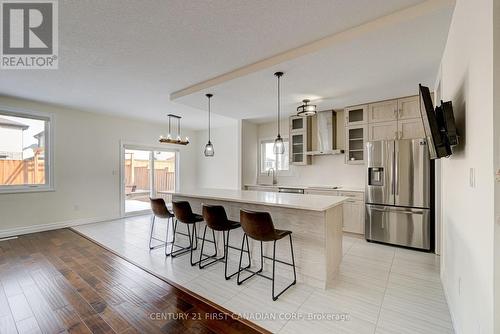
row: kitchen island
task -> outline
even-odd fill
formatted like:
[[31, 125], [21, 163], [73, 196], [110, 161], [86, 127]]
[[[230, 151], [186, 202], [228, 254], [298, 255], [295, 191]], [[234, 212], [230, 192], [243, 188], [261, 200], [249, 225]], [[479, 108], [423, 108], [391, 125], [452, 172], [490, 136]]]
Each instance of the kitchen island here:
[[[210, 189], [193, 189], [171, 193], [173, 201], [188, 201], [195, 213], [201, 214], [202, 203], [224, 206], [229, 220], [239, 221], [241, 209], [270, 212], [276, 228], [281, 229], [291, 230], [293, 239], [298, 281], [318, 287], [325, 288], [329, 287], [338, 271], [342, 256], [342, 203], [349, 198], [338, 196], [306, 195], [240, 190]], [[290, 252], [288, 240], [284, 239], [277, 242], [276, 257], [284, 261], [290, 262]], [[256, 242], [249, 239], [253, 265], [259, 266], [258, 261], [260, 248]], [[243, 231], [239, 229], [231, 234], [230, 244], [235, 247], [241, 247]], [[272, 255], [272, 243], [264, 243], [264, 254], [268, 256]], [[277, 268], [282, 272], [290, 269], [283, 266]], [[238, 261], [232, 252], [232, 261]], [[265, 263], [265, 270], [269, 269], [269, 263]]]

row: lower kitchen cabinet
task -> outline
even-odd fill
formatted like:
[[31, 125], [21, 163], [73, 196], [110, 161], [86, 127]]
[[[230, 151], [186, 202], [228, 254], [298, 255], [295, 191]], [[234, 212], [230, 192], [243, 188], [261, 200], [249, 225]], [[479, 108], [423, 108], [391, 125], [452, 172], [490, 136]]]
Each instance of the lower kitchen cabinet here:
[[365, 206], [363, 201], [349, 199], [343, 203], [343, 231], [346, 232], [361, 234], [364, 234], [364, 224]]
[[364, 230], [365, 222], [364, 223], [365, 212], [364, 193], [355, 191], [329, 190], [306, 189], [304, 194], [340, 196], [345, 196], [350, 198], [343, 203], [343, 231], [346, 232], [360, 234], [364, 234]]

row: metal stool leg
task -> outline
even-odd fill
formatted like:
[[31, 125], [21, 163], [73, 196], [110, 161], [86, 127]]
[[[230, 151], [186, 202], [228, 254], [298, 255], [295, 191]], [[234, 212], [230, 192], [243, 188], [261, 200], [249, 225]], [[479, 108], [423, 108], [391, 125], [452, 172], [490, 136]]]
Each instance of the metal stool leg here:
[[296, 284], [296, 276], [295, 265], [293, 249], [291, 234], [289, 236], [291, 251], [292, 259], [292, 263], [294, 275], [294, 279], [293, 282], [286, 287], [280, 292], [276, 295], [274, 294], [275, 290], [275, 266], [276, 258], [275, 260], [276, 248], [276, 240], [274, 241], [273, 248], [273, 260], [272, 281], [272, 297], [273, 301], [276, 301], [280, 295], [281, 295], [289, 288], [293, 285]]
[[[229, 275], [227, 273], [228, 260], [229, 252], [229, 238], [230, 230], [228, 230], [227, 233], [227, 240], [225, 240], [225, 256], [224, 260], [225, 264], [225, 279], [228, 280], [240, 272], [240, 268], [235, 272]], [[242, 269], [244, 270], [250, 268], [251, 265], [250, 258], [249, 244], [247, 242], [247, 245], [248, 264], [247, 266]], [[240, 261], [239, 266], [241, 266], [241, 258]], [[242, 250], [241, 248], [241, 252], [244, 252], [243, 248]]]
[[[205, 264], [202, 264], [203, 261], [213, 258], [217, 256], [217, 245], [214, 230], [212, 230], [214, 247], [215, 248], [215, 252], [213, 255], [203, 258], [204, 253], [203, 255], [204, 246], [206, 235], [207, 225], [205, 225], [202, 241], [200, 253], [199, 261], [197, 261], [198, 264], [200, 269], [202, 269], [216, 262], [217, 262], [224, 258], [214, 259], [214, 260]], [[223, 238], [224, 236], [224, 231], [223, 233]]]
[[[151, 218], [151, 221], [150, 226], [151, 224], [150, 232], [149, 245], [149, 249], [151, 250], [166, 246], [166, 240], [164, 240], [154, 237], [154, 228], [156, 221], [156, 216], [153, 214]], [[161, 243], [161, 244], [154, 246], [152, 245], [152, 241], [154, 240], [162, 242]], [[167, 222], [167, 230], [168, 228], [168, 220]]]
[[[197, 243], [198, 243], [197, 239], [198, 239], [196, 227], [196, 224], [193, 224], [193, 231], [192, 236], [190, 239], [191, 250], [190, 251], [190, 260], [191, 266], [194, 266], [200, 263], [201, 260], [200, 260], [193, 262], [193, 251], [197, 249]], [[215, 247], [217, 247], [215, 239], [215, 233], [212, 231], [213, 234]], [[216, 251], [214, 256], [218, 255], [217, 254], [217, 249]], [[195, 242], [196, 244], [196, 246], [194, 248], [193, 246]]]
[[[248, 237], [245, 232], [242, 241], [242, 248], [241, 246], [239, 265], [237, 275], [237, 284], [240, 285], [244, 282], [253, 277], [260, 274], [263, 270], [263, 244], [264, 243], [260, 242], [261, 264], [261, 266], [259, 270], [255, 272], [246, 269], [250, 267], [250, 262], [249, 264], [246, 268], [242, 268], [241, 265], [243, 253], [244, 243], [246, 239], [248, 253], [249, 255], [249, 262], [250, 260], [249, 244]], [[251, 275], [247, 277], [240, 281], [240, 275], [241, 271], [248, 271], [252, 273]]]
[[[169, 253], [167, 256], [169, 255], [173, 258], [186, 254], [191, 250], [192, 252], [192, 245], [191, 232], [189, 226], [189, 224], [185, 224], [187, 225], [189, 244], [189, 245], [185, 247], [183, 247], [175, 251]], [[175, 242], [175, 236], [177, 232], [177, 219], [174, 226], [174, 233], [173, 242]]]

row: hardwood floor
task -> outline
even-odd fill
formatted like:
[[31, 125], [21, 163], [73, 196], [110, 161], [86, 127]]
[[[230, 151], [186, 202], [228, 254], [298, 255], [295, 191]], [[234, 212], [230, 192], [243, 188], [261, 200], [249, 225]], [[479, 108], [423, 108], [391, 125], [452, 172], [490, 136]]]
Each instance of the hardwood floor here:
[[219, 311], [212, 306], [186, 293], [129, 263], [68, 229], [31, 234], [0, 242], [0, 333], [122, 333], [126, 334], [139, 333], [258, 333], [255, 329]]

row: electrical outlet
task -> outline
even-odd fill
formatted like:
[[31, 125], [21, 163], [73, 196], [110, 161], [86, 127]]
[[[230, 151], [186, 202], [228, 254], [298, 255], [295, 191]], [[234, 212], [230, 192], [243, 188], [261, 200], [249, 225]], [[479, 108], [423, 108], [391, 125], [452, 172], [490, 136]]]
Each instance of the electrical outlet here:
[[471, 188], [475, 188], [476, 184], [476, 181], [475, 168], [470, 168], [469, 173], [469, 185]]
[[500, 170], [499, 168], [496, 172], [496, 177], [495, 175], [496, 182], [500, 182]]

